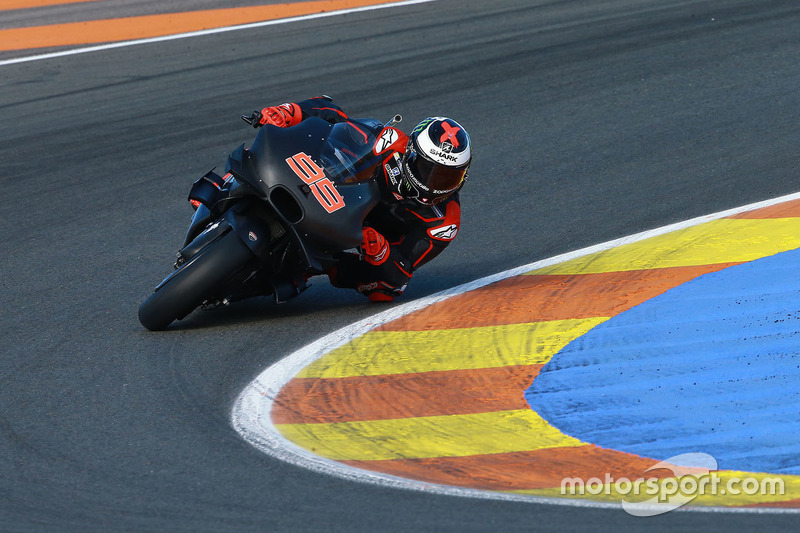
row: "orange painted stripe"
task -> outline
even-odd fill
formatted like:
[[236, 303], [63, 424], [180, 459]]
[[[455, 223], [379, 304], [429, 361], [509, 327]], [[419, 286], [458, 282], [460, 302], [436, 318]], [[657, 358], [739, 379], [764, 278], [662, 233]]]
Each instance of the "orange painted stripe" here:
[[761, 219], [784, 218], [795, 218], [800, 217], [800, 200], [794, 200], [767, 207], [742, 213], [729, 217], [733, 219]]
[[480, 413], [510, 410], [530, 409], [524, 398], [524, 394], [543, 365], [521, 365], [475, 370], [462, 370], [403, 374], [325, 379], [311, 378], [297, 378], [290, 381], [279, 393], [273, 405], [272, 418], [274, 424], [326, 423]]
[[3, 0], [0, 4], [0, 11], [19, 9], [23, 9], [56, 5], [72, 4], [85, 3], [98, 1], [100, 0]]
[[704, 274], [721, 270], [733, 264], [721, 264], [620, 272], [567, 275], [542, 275], [516, 276], [473, 291], [458, 295], [405, 316], [377, 328], [386, 331], [412, 331], [466, 328], [538, 322], [543, 321], [615, 316], [674, 287]]
[[250, 23], [380, 4], [390, 4], [401, 0], [320, 0], [314, 1], [177, 13], [133, 17], [0, 30], [0, 51], [4, 51], [134, 40]]
[[350, 466], [426, 482], [486, 490], [497, 490], [502, 491], [559, 488], [563, 479], [572, 477], [588, 480], [592, 478], [605, 479], [606, 473], [615, 479], [649, 477], [673, 477], [671, 470], [659, 469], [644, 473], [655, 464], [654, 460], [618, 451], [598, 447], [592, 444], [573, 447], [540, 449], [531, 451], [461, 457], [447, 457], [416, 459], [401, 459], [370, 461], [342, 461]]

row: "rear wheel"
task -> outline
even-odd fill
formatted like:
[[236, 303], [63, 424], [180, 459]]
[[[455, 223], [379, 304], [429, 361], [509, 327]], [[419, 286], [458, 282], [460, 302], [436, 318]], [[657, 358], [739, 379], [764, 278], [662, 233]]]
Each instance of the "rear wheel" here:
[[157, 288], [155, 292], [140, 305], [138, 314], [141, 324], [150, 331], [164, 330], [174, 321], [185, 317], [212, 295], [227, 280], [255, 257], [251, 251], [240, 239], [234, 231], [228, 231], [224, 235], [210, 243], [179, 268]]

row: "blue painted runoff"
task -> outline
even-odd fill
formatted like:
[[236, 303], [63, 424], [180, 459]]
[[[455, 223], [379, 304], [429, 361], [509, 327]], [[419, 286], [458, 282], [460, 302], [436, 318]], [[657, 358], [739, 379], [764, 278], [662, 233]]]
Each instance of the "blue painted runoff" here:
[[562, 432], [598, 446], [662, 460], [684, 453], [704, 452], [716, 457], [720, 469], [800, 475], [800, 262], [800, 248], [707, 274], [672, 289], [608, 320], [566, 346], [551, 359], [524, 395], [531, 407]]

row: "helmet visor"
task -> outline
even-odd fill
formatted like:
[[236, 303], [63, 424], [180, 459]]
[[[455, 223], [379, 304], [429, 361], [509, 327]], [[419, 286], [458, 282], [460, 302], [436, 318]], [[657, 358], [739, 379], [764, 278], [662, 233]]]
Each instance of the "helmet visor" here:
[[452, 192], [460, 186], [466, 174], [467, 169], [463, 167], [462, 168], [450, 167], [435, 163], [417, 155], [410, 163], [410, 167], [415, 176], [421, 182], [434, 194], [440, 194]]
[[467, 172], [467, 167], [448, 167], [428, 160], [412, 152], [405, 163], [409, 175], [407, 185], [417, 193], [409, 196], [424, 204], [435, 204], [445, 199], [462, 185]]

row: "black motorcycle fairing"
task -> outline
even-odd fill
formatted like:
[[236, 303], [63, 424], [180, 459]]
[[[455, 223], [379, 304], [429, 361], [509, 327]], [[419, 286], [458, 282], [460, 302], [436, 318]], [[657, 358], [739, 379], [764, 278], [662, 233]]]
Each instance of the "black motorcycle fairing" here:
[[251, 158], [250, 152], [246, 149], [243, 143], [238, 148], [231, 153], [228, 158], [225, 169], [226, 173], [230, 173], [240, 183], [248, 188], [250, 194], [265, 200], [267, 196], [267, 192], [263, 187], [263, 182], [254, 167]]
[[[271, 250], [271, 244], [275, 241], [277, 236], [272, 235], [273, 231], [266, 219], [266, 214], [259, 216], [253, 212], [259, 210], [258, 206], [250, 205], [246, 202], [237, 203], [233, 208], [225, 212], [224, 218], [230, 225], [244, 243], [250, 248], [254, 255], [262, 260], [268, 258]], [[281, 229], [279, 225], [277, 231]]]
[[195, 211], [191, 219], [191, 221], [185, 237], [183, 245], [185, 247], [191, 243], [203, 230], [211, 221], [211, 211], [205, 204], [201, 204]]
[[214, 168], [195, 182], [190, 190], [188, 197], [189, 201], [202, 204], [208, 207], [213, 206], [220, 197], [222, 193], [222, 189], [225, 184], [225, 179], [214, 172]]
[[[378, 159], [372, 152], [375, 142], [375, 132], [365, 124], [354, 133], [354, 126], [347, 123], [331, 124], [319, 118], [312, 117], [291, 128], [263, 127], [248, 152], [247, 163], [252, 166], [258, 181], [248, 180], [249, 184], [258, 186], [285, 222], [294, 228], [301, 240], [308, 241], [308, 235], [313, 236], [311, 246], [326, 255], [361, 245], [363, 221], [366, 215], [379, 201], [380, 192], [374, 176], [359, 181], [356, 177], [364, 168], [377, 167]], [[320, 191], [323, 181], [314, 181], [318, 176], [309, 176], [306, 164], [292, 165], [292, 161], [298, 159], [311, 161], [325, 172], [320, 180], [330, 180], [335, 190]], [[326, 206], [326, 196], [333, 193], [341, 196], [341, 208]]]
[[[212, 218], [221, 215], [230, 200], [251, 196], [257, 197], [273, 208], [291, 237], [307, 269], [314, 273], [324, 272], [336, 263], [336, 258], [341, 251], [354, 248], [361, 244], [363, 223], [367, 213], [379, 202], [380, 190], [374, 176], [380, 160], [373, 152], [376, 136], [381, 126], [379, 122], [370, 120], [334, 124], [312, 117], [291, 128], [263, 127], [249, 150], [242, 145], [230, 155], [225, 170], [234, 177], [227, 193], [212, 210]], [[332, 207], [329, 198], [339, 195], [339, 207]]]

